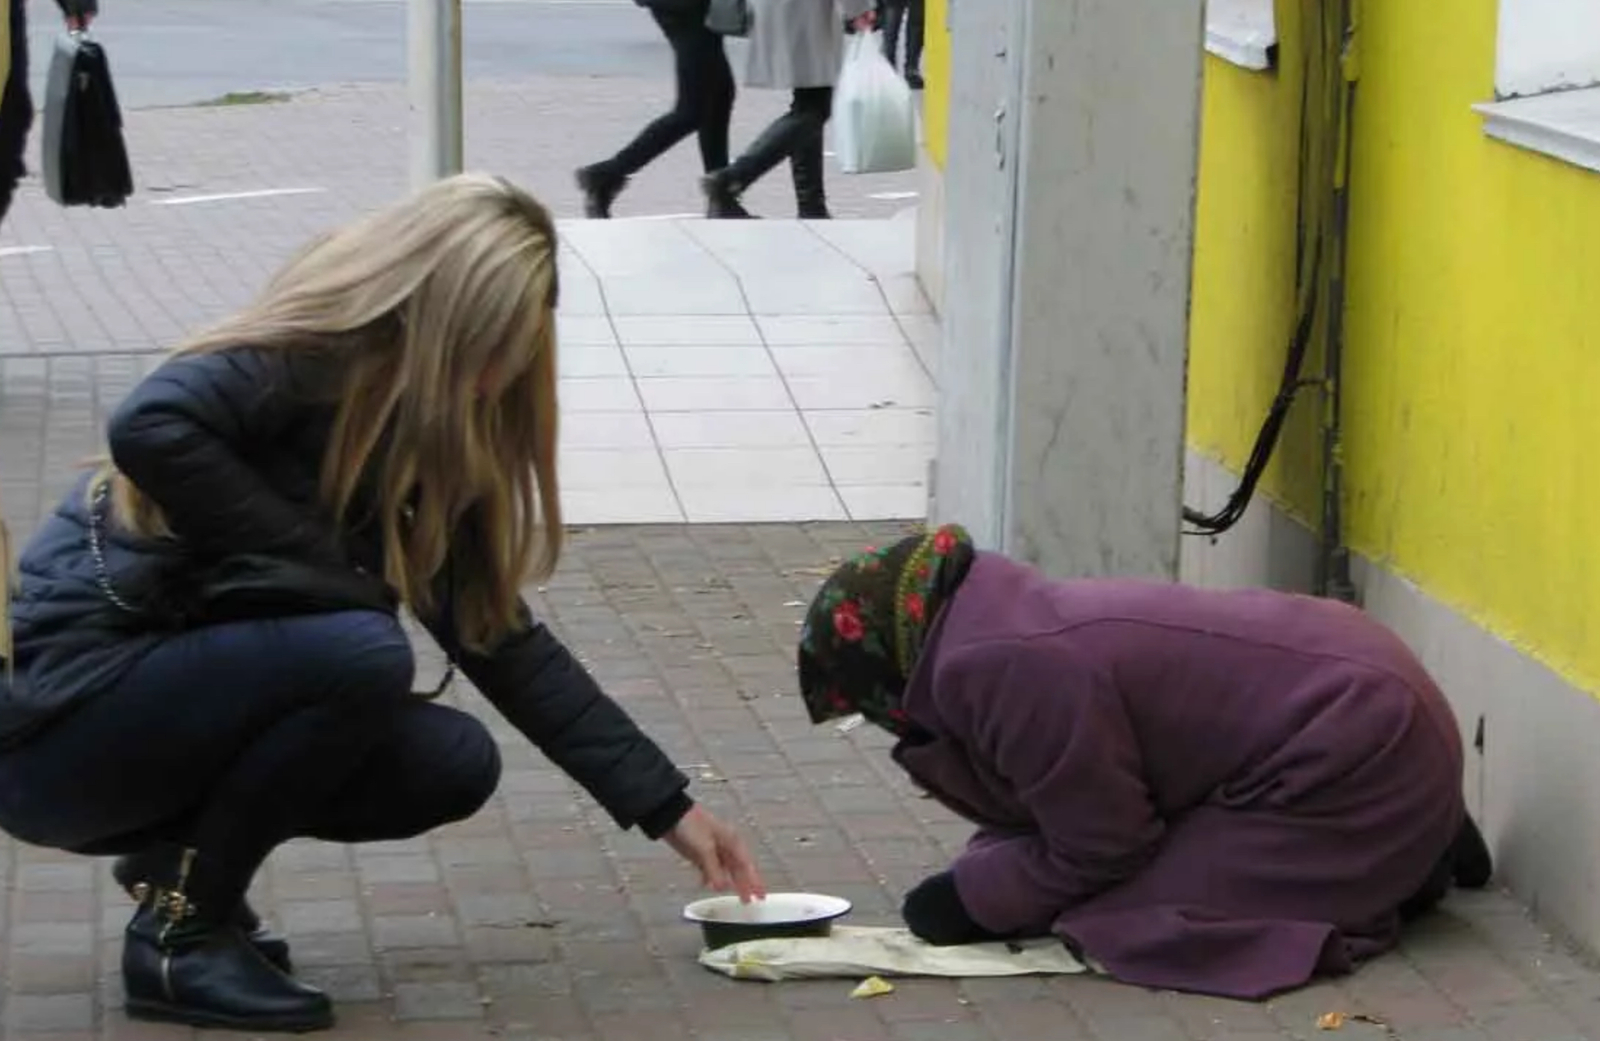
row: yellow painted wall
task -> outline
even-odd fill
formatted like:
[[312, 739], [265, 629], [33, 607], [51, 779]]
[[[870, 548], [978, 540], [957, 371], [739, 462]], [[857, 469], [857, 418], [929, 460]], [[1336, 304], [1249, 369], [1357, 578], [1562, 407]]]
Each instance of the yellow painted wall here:
[[[1600, 275], [1600, 175], [1487, 139], [1471, 104], [1493, 96], [1497, 0], [1456, 0], [1443, 21], [1434, 6], [1401, 0], [1364, 0], [1361, 33], [1363, 59], [1354, 130], [1345, 393], [1349, 541], [1356, 550], [1390, 567], [1591, 690], [1600, 691], [1600, 546], [1592, 533], [1600, 508], [1594, 461], [1600, 451], [1600, 336], [1594, 316]], [[1295, 105], [1294, 50], [1299, 0], [1279, 0], [1281, 72], [1249, 73], [1207, 60], [1191, 347], [1190, 432], [1192, 444], [1238, 469], [1272, 392], [1288, 329]], [[1308, 399], [1266, 488], [1302, 515], [1316, 503], [1314, 404]]]
[[[1295, 233], [1301, 61], [1297, 2], [1279, 3], [1280, 54], [1276, 72], [1251, 72], [1208, 54], [1205, 59], [1192, 289], [1187, 431], [1192, 447], [1241, 470], [1279, 383], [1294, 320]], [[1316, 518], [1320, 484], [1317, 410], [1302, 403], [1295, 408], [1259, 490], [1301, 518]], [[1315, 355], [1306, 361], [1307, 375], [1321, 366]], [[1192, 505], [1219, 508], [1221, 501]]]
[[1349, 327], [1349, 443], [1352, 541], [1357, 548], [1415, 577], [1435, 595], [1462, 607], [1600, 692], [1600, 545], [1594, 537], [1600, 502], [1595, 462], [1600, 446], [1600, 338], [1595, 319], [1600, 272], [1600, 175], [1488, 139], [1468, 105], [1493, 96], [1496, 0], [1455, 0], [1448, 21], [1403, 0], [1368, 0], [1365, 15], [1361, 96], [1354, 151]]
[[950, 76], [951, 58], [947, 16], [947, 0], [926, 0], [925, 45], [922, 60], [922, 70], [925, 82], [923, 105], [925, 147], [933, 163], [942, 171], [945, 167], [948, 150], [948, 120], [950, 100]]

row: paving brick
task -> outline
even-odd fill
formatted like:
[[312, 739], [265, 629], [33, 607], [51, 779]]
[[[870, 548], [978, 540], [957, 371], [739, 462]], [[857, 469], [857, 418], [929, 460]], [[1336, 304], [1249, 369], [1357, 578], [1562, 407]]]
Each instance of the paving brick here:
[[88, 921], [95, 917], [96, 901], [94, 892], [86, 888], [72, 891], [29, 893], [17, 902], [12, 914], [12, 921], [19, 923], [36, 923]]
[[95, 988], [97, 968], [93, 954], [78, 953], [67, 955], [47, 955], [17, 954], [6, 960], [4, 975], [7, 984], [13, 994], [58, 995], [90, 992]]
[[360, 879], [369, 884], [386, 883], [429, 883], [437, 881], [440, 877], [439, 865], [430, 857], [410, 854], [389, 855], [362, 857], [358, 861]]
[[92, 995], [85, 992], [61, 994], [12, 994], [7, 998], [4, 1016], [8, 1034], [12, 1036], [88, 1030], [94, 1026], [95, 1010]]
[[280, 903], [276, 909], [276, 916], [283, 927], [297, 935], [309, 935], [323, 933], [353, 932], [363, 928], [363, 919], [359, 905], [354, 899], [346, 900], [299, 901]]
[[817, 1004], [789, 1014], [789, 1030], [793, 1041], [887, 1041], [891, 1037], [889, 1028], [870, 1007], [860, 1003], [854, 1006], [840, 1007], [835, 994], [829, 1004]]
[[292, 933], [293, 959], [298, 966], [335, 966], [371, 962], [373, 956], [370, 939], [365, 932], [342, 932], [322, 934]]
[[475, 985], [465, 982], [431, 982], [427, 983], [403, 983], [396, 985], [394, 993], [396, 1019], [452, 1020], [457, 1019], [473, 1020], [481, 1018], [485, 1005]]
[[307, 967], [298, 970], [299, 977], [308, 983], [326, 990], [341, 1006], [363, 1002], [379, 1002], [383, 996], [382, 985], [375, 967], [370, 964], [349, 964]]
[[457, 931], [454, 920], [447, 915], [401, 915], [375, 916], [372, 921], [373, 943], [384, 949], [450, 947], [456, 943]]

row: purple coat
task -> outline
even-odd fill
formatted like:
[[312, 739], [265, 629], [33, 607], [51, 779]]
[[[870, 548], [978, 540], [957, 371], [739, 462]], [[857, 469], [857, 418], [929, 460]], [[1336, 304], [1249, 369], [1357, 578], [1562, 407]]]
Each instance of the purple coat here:
[[1255, 1000], [1305, 983], [1318, 974], [1340, 972], [1395, 943], [1399, 905], [1419, 889], [1453, 839], [1463, 817], [1462, 746], [1457, 723], [1443, 695], [1396, 635], [1356, 609], [1331, 601], [1266, 591], [1226, 591], [1126, 580], [1057, 581], [1001, 556], [982, 552], [934, 628], [905, 694], [904, 710], [933, 740], [898, 745], [895, 758], [922, 787], [981, 828], [953, 868], [962, 900], [977, 923], [999, 933], [1054, 931], [1118, 979], [1144, 985]]

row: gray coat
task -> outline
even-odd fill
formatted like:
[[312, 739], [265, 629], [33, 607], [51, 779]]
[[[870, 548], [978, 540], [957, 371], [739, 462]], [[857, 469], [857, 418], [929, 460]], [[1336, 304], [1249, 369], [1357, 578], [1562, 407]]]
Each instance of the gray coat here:
[[857, 18], [873, 8], [873, 0], [749, 0], [753, 23], [750, 31], [745, 84], [754, 88], [787, 89], [834, 86], [842, 64], [845, 20]]

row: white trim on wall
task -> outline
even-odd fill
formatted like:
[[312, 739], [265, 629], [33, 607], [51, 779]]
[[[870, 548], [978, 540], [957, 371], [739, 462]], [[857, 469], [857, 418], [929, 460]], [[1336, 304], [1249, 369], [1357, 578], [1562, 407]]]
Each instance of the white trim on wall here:
[[1600, 87], [1582, 90], [1566, 91], [1477, 105], [1474, 109], [1484, 116], [1484, 130], [1490, 137], [1589, 169], [1600, 172]]
[[1473, 106], [1484, 119], [1484, 132], [1495, 139], [1592, 170], [1600, 171], [1600, 0], [1499, 0], [1495, 101]]
[[1240, 67], [1256, 71], [1265, 71], [1272, 67], [1274, 51], [1277, 41], [1273, 0], [1206, 0], [1206, 48], [1209, 53]]

